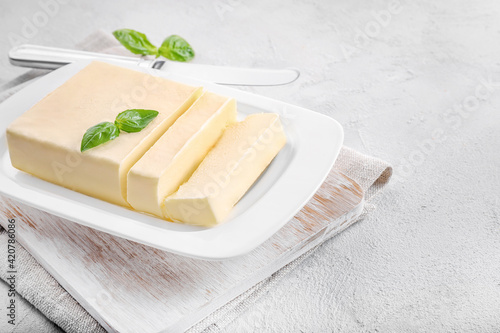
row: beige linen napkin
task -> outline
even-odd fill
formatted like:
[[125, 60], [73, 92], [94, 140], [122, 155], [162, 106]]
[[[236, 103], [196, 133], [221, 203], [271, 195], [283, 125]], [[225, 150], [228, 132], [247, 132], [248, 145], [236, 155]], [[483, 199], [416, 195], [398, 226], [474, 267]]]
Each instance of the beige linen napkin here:
[[[48, 318], [67, 332], [105, 332], [100, 324], [75, 300], [59, 284], [24, 248], [17, 244], [16, 253], [16, 260], [18, 268], [16, 291]], [[374, 208], [368, 201], [387, 184], [392, 174], [392, 168], [387, 162], [364, 155], [344, 146], [334, 167], [357, 182], [365, 190], [365, 213]], [[281, 269], [220, 308], [191, 328], [188, 332], [213, 332], [218, 331], [237, 317], [270, 289], [285, 275], [296, 267], [317, 248], [314, 248]], [[100, 31], [91, 35], [76, 47], [86, 50], [127, 54], [110, 35]], [[4, 100], [47, 71], [32, 70], [0, 88], [0, 103]], [[7, 277], [6, 251], [0, 251], [0, 276], [4, 281]], [[0, 248], [7, 248], [7, 238], [5, 231], [0, 226]]]

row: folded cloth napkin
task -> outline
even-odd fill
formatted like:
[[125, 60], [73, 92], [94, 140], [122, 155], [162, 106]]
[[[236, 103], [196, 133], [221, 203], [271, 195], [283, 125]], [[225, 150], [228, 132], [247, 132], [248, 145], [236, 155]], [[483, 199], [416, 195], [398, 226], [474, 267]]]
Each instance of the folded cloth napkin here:
[[[59, 284], [27, 251], [18, 244], [16, 251], [16, 260], [18, 268], [16, 291], [48, 318], [66, 332], [104, 332], [102, 326], [74, 299]], [[365, 212], [360, 218], [375, 207], [368, 201], [387, 184], [392, 174], [392, 168], [388, 163], [379, 159], [364, 155], [349, 148], [343, 147], [334, 167], [358, 183], [365, 192]], [[216, 311], [188, 330], [188, 332], [213, 332], [218, 331], [237, 317], [263, 295], [286, 274], [292, 270], [317, 249], [313, 248], [266, 279], [260, 282]], [[127, 54], [110, 35], [102, 31], [98, 31], [76, 46], [85, 50], [119, 54]], [[0, 88], [0, 103], [4, 100], [47, 71], [32, 70]], [[0, 251], [0, 278], [6, 280], [7, 276], [6, 257], [6, 251]], [[8, 238], [6, 232], [0, 226], [0, 248], [6, 248]]]

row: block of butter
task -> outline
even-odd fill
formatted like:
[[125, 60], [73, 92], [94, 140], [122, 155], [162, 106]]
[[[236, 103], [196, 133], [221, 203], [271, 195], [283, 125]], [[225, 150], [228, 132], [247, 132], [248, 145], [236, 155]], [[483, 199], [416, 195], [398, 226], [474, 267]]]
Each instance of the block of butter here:
[[206, 226], [214, 226], [225, 220], [233, 207], [252, 185], [286, 143], [286, 138], [278, 114], [254, 114], [247, 117], [244, 121], [231, 125], [224, 133], [216, 145], [209, 153], [187, 182], [180, 187], [178, 191], [165, 199], [165, 216], [171, 220], [190, 224]]
[[[189, 86], [136, 71], [100, 62], [92, 62], [14, 121], [7, 129], [7, 137], [11, 161], [14, 167], [48, 181], [102, 200], [129, 207], [126, 198], [126, 175], [132, 166], [174, 122], [178, 117], [186, 111], [201, 94], [202, 88]], [[103, 121], [113, 122], [118, 113], [131, 108], [151, 109], [159, 111], [159, 115], [143, 130], [137, 133], [122, 133], [116, 139], [82, 153], [80, 147], [82, 138], [87, 129]]]
[[236, 122], [236, 101], [210, 92], [205, 92], [166, 132], [144, 155], [131, 169], [128, 175], [127, 196], [128, 201], [134, 209], [163, 217], [162, 208], [165, 198], [176, 191], [192, 174], [209, 151], [215, 144], [229, 124]]

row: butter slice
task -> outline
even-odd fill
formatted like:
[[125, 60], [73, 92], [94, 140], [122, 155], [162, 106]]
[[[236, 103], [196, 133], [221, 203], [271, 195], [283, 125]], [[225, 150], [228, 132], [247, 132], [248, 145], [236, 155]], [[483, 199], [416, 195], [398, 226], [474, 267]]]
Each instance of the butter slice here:
[[[190, 86], [101, 62], [92, 62], [14, 121], [7, 129], [7, 137], [11, 161], [13, 166], [45, 180], [105, 201], [125, 206], [129, 206], [126, 200], [126, 175], [132, 166], [174, 122], [201, 94], [202, 88]], [[103, 121], [113, 122], [117, 114], [129, 108], [153, 109], [160, 113], [143, 131], [136, 133], [121, 132], [118, 138], [84, 152], [80, 152], [81, 140], [87, 129]]]
[[227, 126], [236, 121], [236, 101], [210, 92], [205, 92], [167, 131], [145, 154], [131, 169], [128, 175], [128, 201], [134, 209], [163, 217], [162, 208], [165, 198], [176, 191], [182, 183], [188, 179], [220, 137]]
[[209, 153], [189, 180], [180, 187], [178, 191], [165, 200], [165, 209], [166, 217], [172, 220], [189, 224], [208, 226], [214, 226], [225, 220], [234, 206], [252, 185], [286, 143], [286, 138], [278, 114], [255, 114], [249, 116], [243, 121], [228, 127], [216, 145]]

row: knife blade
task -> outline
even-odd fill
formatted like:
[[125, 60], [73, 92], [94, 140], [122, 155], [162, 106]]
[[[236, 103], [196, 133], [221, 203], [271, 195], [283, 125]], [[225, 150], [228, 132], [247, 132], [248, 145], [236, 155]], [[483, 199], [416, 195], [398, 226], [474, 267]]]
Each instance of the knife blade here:
[[80, 60], [110, 60], [122, 64], [134, 64], [139, 66], [186, 76], [202, 80], [228, 85], [249, 85], [262, 86], [281, 85], [290, 83], [296, 80], [300, 74], [298, 70], [292, 69], [260, 69], [218, 66], [201, 64], [183, 63], [159, 59], [152, 59], [138, 58], [107, 54], [83, 51], [49, 47], [28, 44], [24, 44], [10, 49], [9, 56], [9, 60], [12, 65], [23, 67], [50, 69], [55, 69], [70, 63]]

